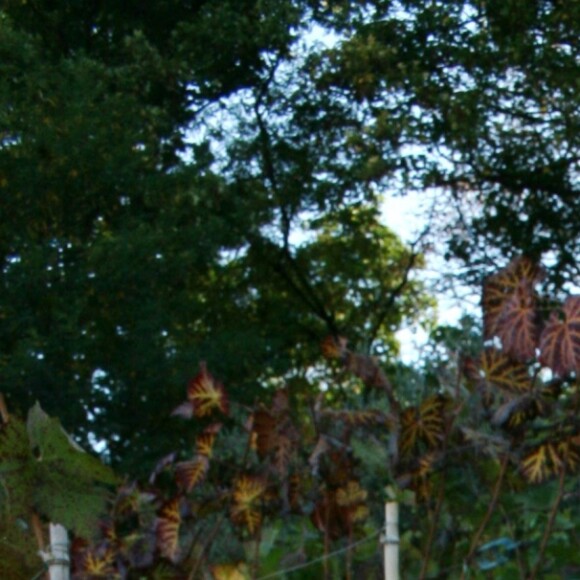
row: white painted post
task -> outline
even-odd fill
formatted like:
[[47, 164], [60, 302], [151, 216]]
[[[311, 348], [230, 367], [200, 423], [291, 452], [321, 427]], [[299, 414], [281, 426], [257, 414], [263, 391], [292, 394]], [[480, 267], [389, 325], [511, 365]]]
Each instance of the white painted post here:
[[399, 580], [399, 537], [398, 514], [398, 502], [387, 502], [385, 505], [385, 531], [382, 540], [384, 548], [384, 564], [385, 580]]
[[49, 576], [50, 580], [69, 580], [70, 573], [69, 543], [67, 530], [61, 524], [55, 524], [49, 523], [50, 537], [50, 544], [48, 552], [43, 554], [43, 558], [49, 567]]

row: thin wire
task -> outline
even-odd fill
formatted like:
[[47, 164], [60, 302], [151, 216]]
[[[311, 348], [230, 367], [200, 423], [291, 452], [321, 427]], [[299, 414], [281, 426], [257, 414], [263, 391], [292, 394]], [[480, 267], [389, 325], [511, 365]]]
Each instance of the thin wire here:
[[48, 571], [48, 567], [45, 566], [44, 568], [34, 575], [31, 579], [32, 580], [38, 580]]
[[281, 576], [287, 573], [293, 572], [323, 561], [345, 552], [355, 547], [379, 536], [385, 529], [379, 529], [368, 536], [356, 542], [338, 550], [301, 564], [258, 578], [257, 580], [265, 580]]

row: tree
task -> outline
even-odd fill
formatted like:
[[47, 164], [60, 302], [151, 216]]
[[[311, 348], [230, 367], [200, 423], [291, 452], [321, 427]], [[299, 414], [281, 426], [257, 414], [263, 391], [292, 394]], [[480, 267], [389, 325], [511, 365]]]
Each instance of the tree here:
[[413, 188], [424, 192], [434, 188], [442, 201], [436, 208], [445, 215], [451, 205], [456, 211], [442, 220], [449, 256], [459, 257], [470, 269], [471, 278], [481, 281], [497, 261], [523, 252], [532, 257], [549, 256], [557, 266], [550, 272], [551, 282], [559, 286], [577, 279], [579, 123], [578, 77], [580, 14], [577, 4], [549, 0], [496, 2], [454, 1], [417, 2], [404, 0], [400, 2], [366, 2], [359, 18], [347, 19], [348, 38], [321, 56], [317, 66], [318, 86], [357, 103], [368, 116], [362, 132], [374, 148], [386, 172], [382, 183], [398, 191]]
[[[38, 2], [7, 2], [0, 15], [2, 134], [0, 151], [2, 294], [0, 336], [3, 386], [11, 409], [23, 411], [37, 399], [83, 441], [104, 443], [110, 459], [134, 473], [169, 444], [165, 434], [178, 428], [167, 420], [175, 396], [200, 360], [206, 360], [223, 380], [236, 380], [238, 400], [250, 403], [269, 381], [300, 374], [318, 358], [319, 339], [349, 324], [368, 348], [396, 351], [393, 333], [405, 318], [415, 318], [427, 302], [412, 272], [421, 265], [421, 248], [406, 249], [378, 221], [377, 200], [349, 169], [365, 162], [357, 157], [345, 164], [336, 161], [340, 145], [329, 137], [357, 124], [348, 116], [340, 125], [345, 105], [320, 95], [320, 102], [310, 103], [300, 91], [310, 81], [304, 61], [294, 83], [292, 48], [309, 9], [307, 4], [284, 2], [238, 2], [163, 2], [151, 6]], [[236, 129], [197, 139], [201, 131], [211, 132], [217, 113], [224, 105], [235, 114]], [[370, 295], [379, 317], [361, 305]], [[367, 265], [361, 261], [361, 251], [371, 257]]]

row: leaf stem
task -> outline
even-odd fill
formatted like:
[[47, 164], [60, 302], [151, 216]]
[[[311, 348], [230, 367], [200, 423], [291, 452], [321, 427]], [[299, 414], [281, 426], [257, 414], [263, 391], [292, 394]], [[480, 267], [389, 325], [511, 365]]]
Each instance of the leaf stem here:
[[501, 464], [500, 471], [494, 486], [492, 497], [487, 510], [472, 540], [468, 554], [465, 560], [466, 565], [463, 570], [461, 577], [461, 580], [465, 578], [467, 567], [470, 564], [477, 549], [482, 535], [496, 507], [499, 496], [506, 472], [510, 454], [506, 453], [503, 458]]
[[553, 529], [560, 504], [564, 495], [565, 473], [565, 467], [562, 465], [560, 469], [558, 492], [554, 501], [544, 533], [540, 547], [537, 561], [529, 577], [529, 580], [535, 580], [538, 576], [541, 570], [547, 545]]

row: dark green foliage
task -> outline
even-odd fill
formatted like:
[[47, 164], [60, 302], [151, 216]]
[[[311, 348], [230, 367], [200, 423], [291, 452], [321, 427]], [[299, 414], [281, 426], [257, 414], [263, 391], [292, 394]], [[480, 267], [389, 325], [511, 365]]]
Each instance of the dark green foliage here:
[[177, 427], [166, 420], [182, 386], [203, 359], [225, 380], [236, 380], [236, 401], [251, 402], [263, 386], [317, 360], [317, 343], [327, 334], [350, 326], [353, 339], [371, 351], [396, 352], [395, 330], [405, 319], [417, 317], [428, 300], [410, 274], [422, 264], [421, 248], [409, 251], [378, 222], [378, 198], [359, 178], [365, 155], [352, 153], [344, 166], [340, 148], [361, 124], [350, 116], [348, 105], [316, 92], [308, 64], [297, 53], [296, 38], [311, 7], [301, 2], [164, 2], [148, 6], [35, 2], [7, 2], [0, 13], [0, 125], [0, 257], [1, 261], [0, 344], [4, 390], [12, 408], [23, 412], [38, 400], [84, 443], [106, 442], [106, 457], [134, 474], [168, 451]]
[[78, 536], [91, 538], [97, 535], [100, 520], [106, 512], [113, 488], [119, 481], [112, 471], [97, 459], [80, 449], [64, 431], [58, 420], [49, 418], [37, 404], [30, 412], [26, 423], [15, 417], [4, 417], [5, 421], [0, 427], [0, 569], [3, 578], [30, 578], [42, 571], [44, 565], [38, 554], [41, 542], [47, 542], [47, 536], [40, 521], [59, 523]]

